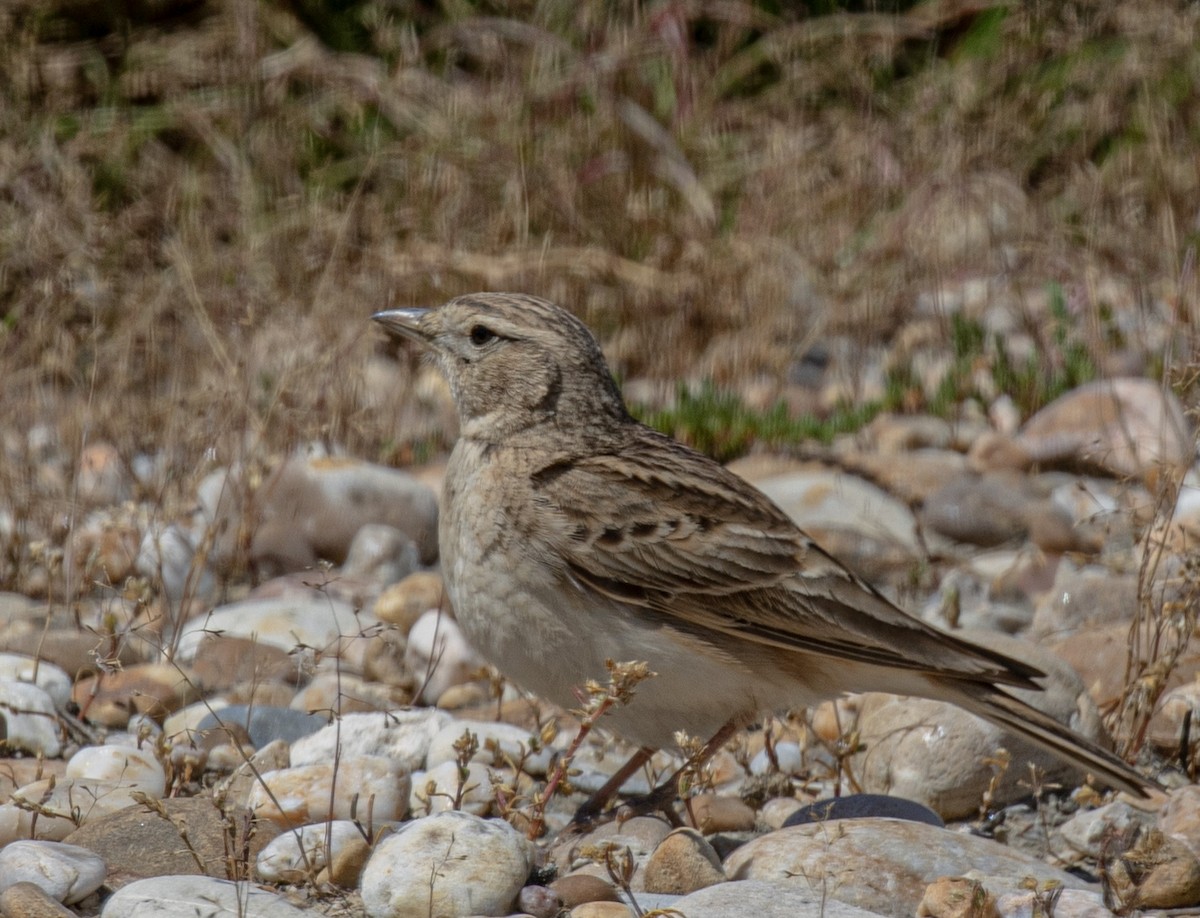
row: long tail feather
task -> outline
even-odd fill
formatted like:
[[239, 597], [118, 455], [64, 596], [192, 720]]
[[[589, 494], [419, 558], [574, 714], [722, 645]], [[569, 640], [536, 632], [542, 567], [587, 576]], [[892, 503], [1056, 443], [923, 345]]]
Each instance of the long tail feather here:
[[1157, 782], [1142, 775], [1113, 753], [1085, 739], [1047, 715], [1001, 689], [978, 683], [954, 686], [954, 703], [1023, 737], [1087, 771], [1104, 783], [1145, 798], [1154, 789], [1163, 789]]

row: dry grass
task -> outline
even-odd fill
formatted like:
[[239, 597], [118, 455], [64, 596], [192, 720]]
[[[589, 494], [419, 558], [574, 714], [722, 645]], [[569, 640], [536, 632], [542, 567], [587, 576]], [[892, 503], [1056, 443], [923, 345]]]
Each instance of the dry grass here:
[[578, 4], [574, 3], [353, 4], [342, 18], [306, 22], [286, 6], [236, 0], [133, 4], [134, 18], [87, 20], [87, 5], [9, 0], [0, 9], [0, 345], [4, 371], [0, 504], [17, 522], [0, 530], [0, 585], [14, 584], [25, 542], [60, 530], [81, 447], [104, 438], [129, 462], [141, 452], [159, 457], [143, 495], [176, 507], [206, 469], [320, 440], [368, 457], [395, 461], [446, 443], [441, 427], [412, 405], [407, 357], [387, 399], [364, 383], [363, 367], [382, 344], [364, 319], [372, 310], [486, 288], [525, 289], [569, 304], [599, 331], [621, 376], [782, 384], [789, 366], [814, 339], [841, 336], [864, 348], [886, 341], [910, 320], [918, 296], [984, 277], [1035, 331], [1044, 323], [1045, 283], [1062, 284], [1089, 347], [1111, 349], [1112, 314], [1124, 318], [1121, 344], [1161, 370], [1162, 337], [1138, 340], [1139, 329], [1164, 326], [1178, 332], [1171, 361], [1192, 360], [1200, 308], [1195, 256], [1200, 208], [1200, 7], [1184, 2], [923, 3], [904, 15], [862, 14], [781, 20], [751, 3]]

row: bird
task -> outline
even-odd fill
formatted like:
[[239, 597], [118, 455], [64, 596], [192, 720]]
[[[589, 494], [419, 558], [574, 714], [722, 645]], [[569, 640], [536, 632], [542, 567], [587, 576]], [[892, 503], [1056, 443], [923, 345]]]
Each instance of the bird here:
[[[576, 820], [597, 818], [623, 781], [657, 749], [670, 746], [679, 732], [708, 740], [703, 754], [711, 754], [737, 729], [767, 712], [812, 705], [851, 692], [879, 691], [951, 702], [1029, 740], [1113, 786], [1143, 797], [1156, 784], [1119, 758], [1009, 693], [1010, 689], [1040, 689], [1036, 667], [943, 631], [906, 613], [825, 550], [764, 494], [713, 459], [638, 421], [629, 412], [595, 337], [570, 311], [531, 294], [486, 292], [459, 296], [435, 308], [390, 308], [372, 316], [389, 334], [414, 340], [428, 350], [449, 384], [460, 428], [446, 467], [439, 530], [440, 563], [450, 604], [467, 640], [509, 680], [567, 709], [577, 705], [580, 684], [605, 672], [606, 661], [643, 661], [657, 675], [637, 686], [636, 698], [610, 711], [605, 724], [638, 746], [638, 754], [576, 814]], [[654, 799], [670, 796], [666, 781]]]

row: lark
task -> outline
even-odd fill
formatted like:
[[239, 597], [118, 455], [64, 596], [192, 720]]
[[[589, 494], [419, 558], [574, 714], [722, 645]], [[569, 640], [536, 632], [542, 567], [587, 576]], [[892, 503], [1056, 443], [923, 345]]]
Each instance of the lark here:
[[392, 309], [372, 316], [389, 331], [429, 347], [451, 388], [461, 428], [447, 466], [439, 536], [442, 569], [454, 614], [472, 645], [515, 683], [568, 709], [585, 680], [605, 674], [605, 661], [644, 661], [657, 676], [640, 684], [632, 703], [614, 710], [606, 725], [641, 747], [639, 753], [579, 814], [593, 818], [652, 750], [671, 745], [678, 731], [710, 740], [707, 753], [761, 713], [817, 703], [847, 692], [878, 691], [950, 701], [1052, 751], [1109, 784], [1143, 796], [1151, 783], [1120, 759], [1013, 696], [1006, 688], [1037, 689], [1040, 672], [1032, 666], [944, 633], [905, 613], [824, 550], [761, 492], [711, 459], [632, 418], [594, 337], [575, 316], [548, 301], [522, 294], [483, 293], [458, 297], [435, 309]]

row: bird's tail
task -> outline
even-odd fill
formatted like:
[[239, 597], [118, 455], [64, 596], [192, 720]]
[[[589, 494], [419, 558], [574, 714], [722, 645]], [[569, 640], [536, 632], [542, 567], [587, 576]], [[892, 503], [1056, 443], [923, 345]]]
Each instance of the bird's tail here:
[[954, 703], [1022, 737], [1090, 773], [1102, 783], [1127, 791], [1140, 797], [1148, 797], [1151, 790], [1163, 788], [1157, 782], [1142, 775], [1116, 755], [1087, 740], [1056, 720], [1001, 689], [980, 683], [953, 686]]

